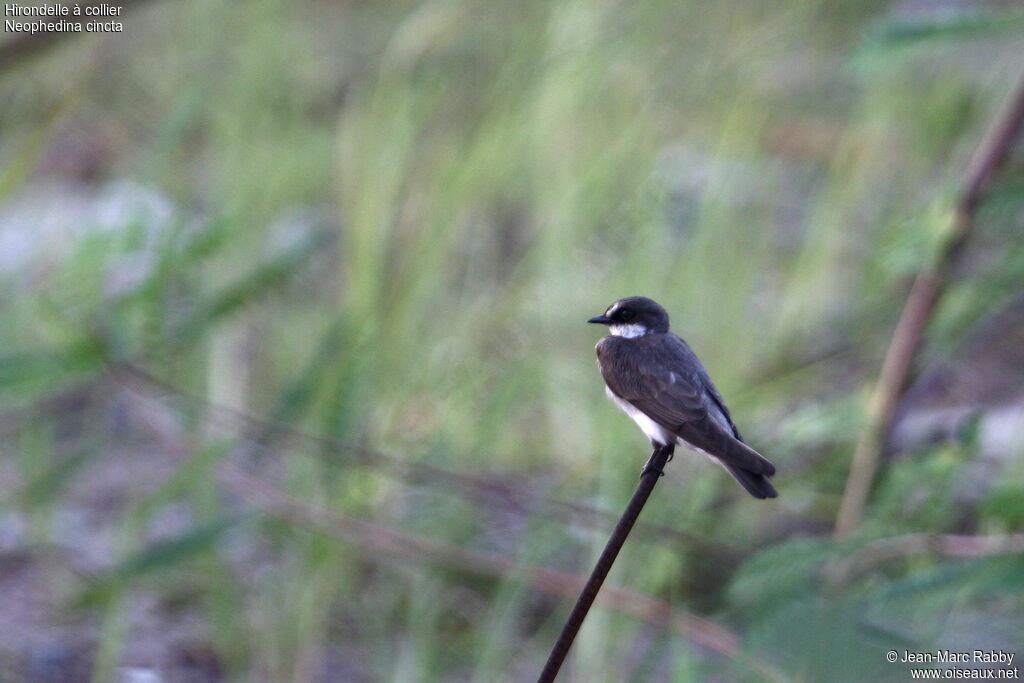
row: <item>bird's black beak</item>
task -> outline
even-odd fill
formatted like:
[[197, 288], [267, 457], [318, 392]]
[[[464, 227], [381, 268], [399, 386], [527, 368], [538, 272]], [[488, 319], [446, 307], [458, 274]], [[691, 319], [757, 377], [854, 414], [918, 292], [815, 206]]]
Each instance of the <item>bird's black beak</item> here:
[[590, 323], [609, 325], [613, 323], [613, 320], [604, 315], [600, 315], [589, 319], [587, 322]]

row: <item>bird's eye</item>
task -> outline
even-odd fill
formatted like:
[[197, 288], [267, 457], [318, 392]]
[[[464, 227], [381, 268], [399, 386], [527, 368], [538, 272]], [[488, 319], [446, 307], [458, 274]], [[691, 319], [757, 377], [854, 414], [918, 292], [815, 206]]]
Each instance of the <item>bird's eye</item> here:
[[633, 310], [626, 308], [618, 312], [618, 318], [625, 322], [632, 320], [635, 316], [635, 312]]

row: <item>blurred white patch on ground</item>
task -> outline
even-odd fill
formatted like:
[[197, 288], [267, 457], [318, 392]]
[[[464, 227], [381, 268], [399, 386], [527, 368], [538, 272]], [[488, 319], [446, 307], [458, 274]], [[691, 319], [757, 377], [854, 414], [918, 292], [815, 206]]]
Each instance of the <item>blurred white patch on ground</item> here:
[[107, 279], [106, 292], [113, 297], [128, 290], [145, 279], [153, 265], [154, 247], [160, 236], [170, 229], [184, 228], [183, 214], [165, 195], [146, 185], [126, 180], [116, 180], [99, 187], [70, 182], [54, 182], [37, 185], [14, 197], [0, 206], [0, 277], [27, 286], [46, 278], [49, 273], [60, 267], [75, 246], [86, 236], [99, 234], [128, 236], [129, 230], [137, 241], [135, 249], [117, 262]]

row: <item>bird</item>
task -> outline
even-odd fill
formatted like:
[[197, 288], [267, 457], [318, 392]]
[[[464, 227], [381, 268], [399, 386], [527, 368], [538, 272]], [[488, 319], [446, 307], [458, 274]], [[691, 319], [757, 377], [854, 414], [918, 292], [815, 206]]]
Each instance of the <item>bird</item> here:
[[699, 358], [685, 341], [670, 331], [668, 312], [650, 297], [634, 296], [615, 301], [600, 315], [591, 318], [586, 322], [608, 326], [609, 333], [596, 344], [597, 362], [606, 385], [606, 393], [644, 432], [655, 450], [680, 445], [702, 452], [724, 467], [748, 493], [759, 499], [775, 498], [778, 494], [769, 479], [776, 472], [773, 464], [744, 442], [722, 397]]

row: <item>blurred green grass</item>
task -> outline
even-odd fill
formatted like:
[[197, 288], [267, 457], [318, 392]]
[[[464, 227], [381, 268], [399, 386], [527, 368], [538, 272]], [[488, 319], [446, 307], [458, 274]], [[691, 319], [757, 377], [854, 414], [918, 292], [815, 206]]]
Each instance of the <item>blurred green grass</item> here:
[[[11, 410], [101, 375], [126, 360], [212, 402], [469, 475], [496, 477], [542, 495], [619, 510], [647, 454], [644, 442], [604, 398], [585, 319], [619, 297], [642, 293], [667, 305], [675, 328], [703, 357], [749, 440], [778, 464], [780, 499], [769, 506], [745, 498], [722, 473], [691, 457], [677, 458], [643, 519], [740, 546], [753, 558], [734, 575], [690, 550], [632, 540], [610, 580], [715, 618], [743, 635], [743, 650], [796, 680], [900, 679], [880, 656], [897, 640], [911, 648], [956, 643], [979, 608], [964, 595], [1001, 595], [1012, 581], [979, 567], [922, 559], [831, 592], [818, 577], [822, 566], [852, 550], [827, 540], [860, 418], [861, 395], [874, 376], [909, 276], [926, 261], [968, 158], [1019, 73], [1020, 14], [916, 24], [881, 2], [546, 2], [228, 3], [189, 1], [148, 5], [127, 16], [124, 35], [77, 38], [3, 74], [0, 84], [0, 202], [69, 174], [58, 165], [70, 138], [94, 141], [99, 170], [92, 186], [123, 177], [160, 190], [178, 213], [161, 231], [129, 219], [121, 229], [47, 238], [46, 268], [30, 265], [4, 276], [0, 399]], [[238, 502], [216, 485], [216, 463], [247, 449], [246, 436], [211, 428], [201, 405], [166, 401], [181, 459], [172, 476], [140, 491], [115, 516], [118, 542], [99, 583], [61, 589], [90, 595], [99, 637], [92, 678], [107, 681], [132, 652], [127, 598], [140, 592], [198, 606], [204, 638], [228, 678], [240, 680], [527, 680], [536, 674], [568, 606], [521, 586], [375, 556], [299, 525], [263, 517], [237, 521]], [[294, 498], [448, 543], [583, 574], [607, 533], [537, 517], [515, 520], [445, 489], [411, 486], [334, 452], [305, 454], [273, 440], [259, 460]], [[576, 680], [755, 680], [744, 661], [711, 657], [674, 635], [613, 612], [599, 612], [583, 628], [570, 676]], [[70, 503], [74, 481], [115, 453], [155, 458], [97, 418], [68, 437], [58, 416], [21, 423], [4, 451], [29, 494], [5, 498], [8, 513], [55, 514]], [[900, 533], [955, 530], [961, 514], [947, 495], [949, 481], [971, 456], [969, 445], [890, 463], [859, 542]], [[1019, 287], [1020, 248], [1006, 248], [994, 267], [956, 288], [932, 332], [930, 353], [949, 352], [966, 329]], [[152, 537], [155, 520], [171, 505], [184, 506], [193, 525], [168, 545]], [[1011, 208], [985, 222], [982, 234], [1012, 234], [1021, 200], [1020, 187], [1003, 196]], [[125, 260], [150, 262], [135, 285], [112, 293], [109, 279]], [[975, 529], [997, 531], [1001, 511], [975, 510]], [[59, 542], [54, 525], [39, 522], [27, 535], [36, 542]], [[992, 641], [1020, 643], [1019, 623], [994, 630]], [[1014, 596], [999, 611], [1010, 625], [1023, 607]], [[296, 208], [325, 219], [290, 221]]]

